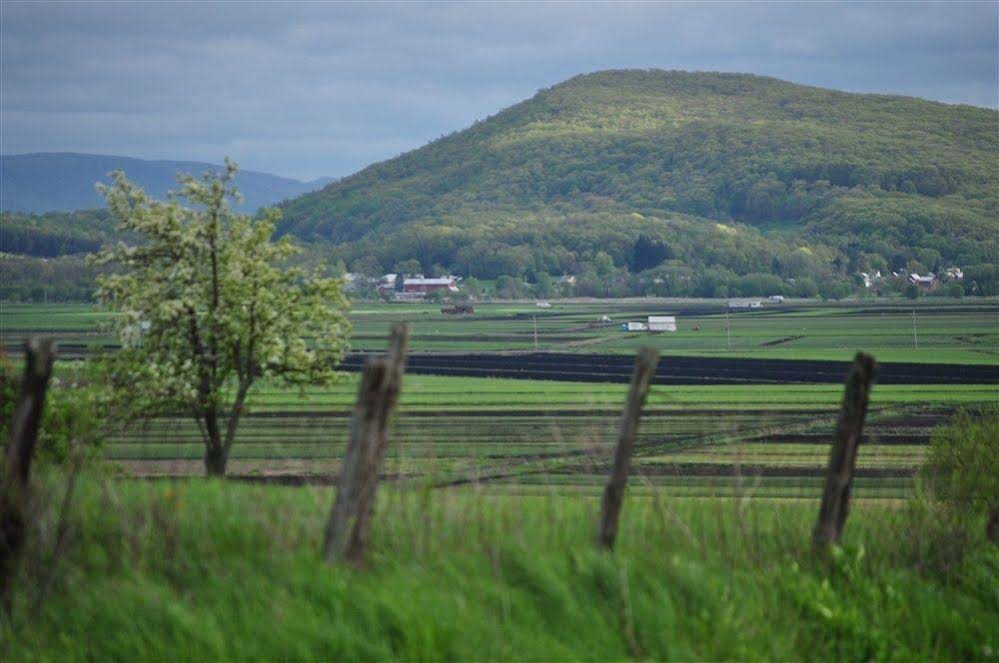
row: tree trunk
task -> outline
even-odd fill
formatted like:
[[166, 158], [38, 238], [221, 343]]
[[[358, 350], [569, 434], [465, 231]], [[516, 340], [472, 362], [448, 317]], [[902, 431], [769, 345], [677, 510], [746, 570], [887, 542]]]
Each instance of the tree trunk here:
[[992, 508], [986, 529], [986, 533], [988, 540], [995, 544], [999, 544], [999, 507]]
[[236, 433], [243, 413], [247, 394], [252, 384], [252, 379], [241, 379], [239, 387], [226, 426], [226, 432], [224, 441], [222, 445], [223, 454], [227, 459], [235, 440]]
[[223, 446], [219, 445], [207, 444], [204, 460], [206, 475], [210, 477], [224, 477], [226, 474], [226, 469], [228, 457], [228, 452]]
[[226, 473], [226, 466], [228, 458], [228, 450], [222, 442], [217, 410], [209, 408], [205, 415], [205, 428], [204, 432], [206, 449], [204, 460], [206, 475], [210, 477], [224, 477]]

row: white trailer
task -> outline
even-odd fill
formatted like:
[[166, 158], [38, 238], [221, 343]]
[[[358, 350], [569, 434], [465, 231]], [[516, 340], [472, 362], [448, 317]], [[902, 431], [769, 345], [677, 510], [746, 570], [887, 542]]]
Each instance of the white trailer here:
[[648, 316], [648, 330], [653, 332], [657, 331], [662, 332], [676, 332], [677, 328], [675, 316]]

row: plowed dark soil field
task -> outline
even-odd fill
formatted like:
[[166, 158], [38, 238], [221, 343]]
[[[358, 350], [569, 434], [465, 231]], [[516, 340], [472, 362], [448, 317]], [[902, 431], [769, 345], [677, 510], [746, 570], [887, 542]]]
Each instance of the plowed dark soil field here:
[[[463, 354], [419, 353], [409, 356], [407, 371], [413, 374], [472, 377], [485, 377], [582, 382], [629, 382], [634, 360], [628, 355], [597, 354], [543, 353]], [[653, 383], [665, 385], [816, 383], [841, 383], [849, 368], [849, 363], [832, 361], [681, 357], [662, 357]], [[884, 384], [999, 384], [999, 365], [885, 363], [880, 365], [878, 382]], [[348, 356], [342, 367], [350, 371], [359, 371], [366, 355], [359, 353]]]

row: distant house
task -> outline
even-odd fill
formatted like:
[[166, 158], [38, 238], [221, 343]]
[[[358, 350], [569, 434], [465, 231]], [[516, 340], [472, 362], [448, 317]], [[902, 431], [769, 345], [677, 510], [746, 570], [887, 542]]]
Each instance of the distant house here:
[[539, 301], [537, 302], [536, 303], [536, 307], [539, 308], [544, 309], [548, 309], [552, 307], [551, 303], [547, 301]]
[[420, 277], [404, 278], [402, 292], [411, 295], [424, 295], [434, 292], [451, 293], [455, 293], [459, 292], [456, 279], [451, 276], [431, 278]]
[[677, 331], [676, 318], [673, 316], [648, 316], [648, 331], [658, 331], [673, 332]]
[[349, 291], [356, 291], [367, 284], [378, 283], [378, 279], [366, 276], [362, 274], [348, 272], [344, 274], [345, 284], [345, 289]]
[[872, 274], [865, 272], [858, 272], [858, 276], [860, 277], [865, 288], [871, 288], [878, 282], [883, 280], [884, 278], [880, 270], [879, 270]]
[[380, 292], [387, 292], [395, 290], [395, 287], [397, 278], [397, 274], [393, 273], [389, 273], [382, 276], [379, 280], [377, 288]]
[[937, 284], [937, 280], [935, 275], [931, 273], [926, 275], [920, 275], [916, 273], [910, 273], [908, 279], [910, 283], [915, 285], [922, 290], [931, 290], [935, 288]]
[[948, 279], [953, 280], [963, 280], [964, 275], [963, 270], [957, 267], [950, 267], [943, 270]]
[[422, 275], [408, 276], [403, 278], [401, 289], [397, 290], [398, 274], [390, 273], [383, 276], [379, 281], [377, 288], [381, 293], [394, 293], [395, 299], [416, 300], [424, 298], [432, 292], [441, 292], [446, 294], [459, 292], [458, 283], [458, 277], [448, 276], [432, 278], [426, 278]]
[[576, 282], [576, 276], [572, 275], [563, 275], [558, 279], [557, 284], [564, 286], [575, 286]]
[[772, 295], [768, 298], [770, 302], [775, 303], [783, 303], [784, 299], [785, 298], [781, 295]]

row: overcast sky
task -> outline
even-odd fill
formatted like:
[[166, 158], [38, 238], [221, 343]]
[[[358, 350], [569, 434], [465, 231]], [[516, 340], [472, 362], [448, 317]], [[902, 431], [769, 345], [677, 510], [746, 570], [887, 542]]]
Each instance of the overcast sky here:
[[245, 168], [302, 178], [345, 175], [467, 125], [576, 74], [610, 68], [654, 68], [748, 72], [850, 91], [899, 93], [948, 102], [997, 107], [998, 2], [902, 3], [482, 3], [384, 4], [318, 3], [54, 3], [2, 1], [0, 24], [0, 152], [71, 151], [218, 162], [230, 154]]

